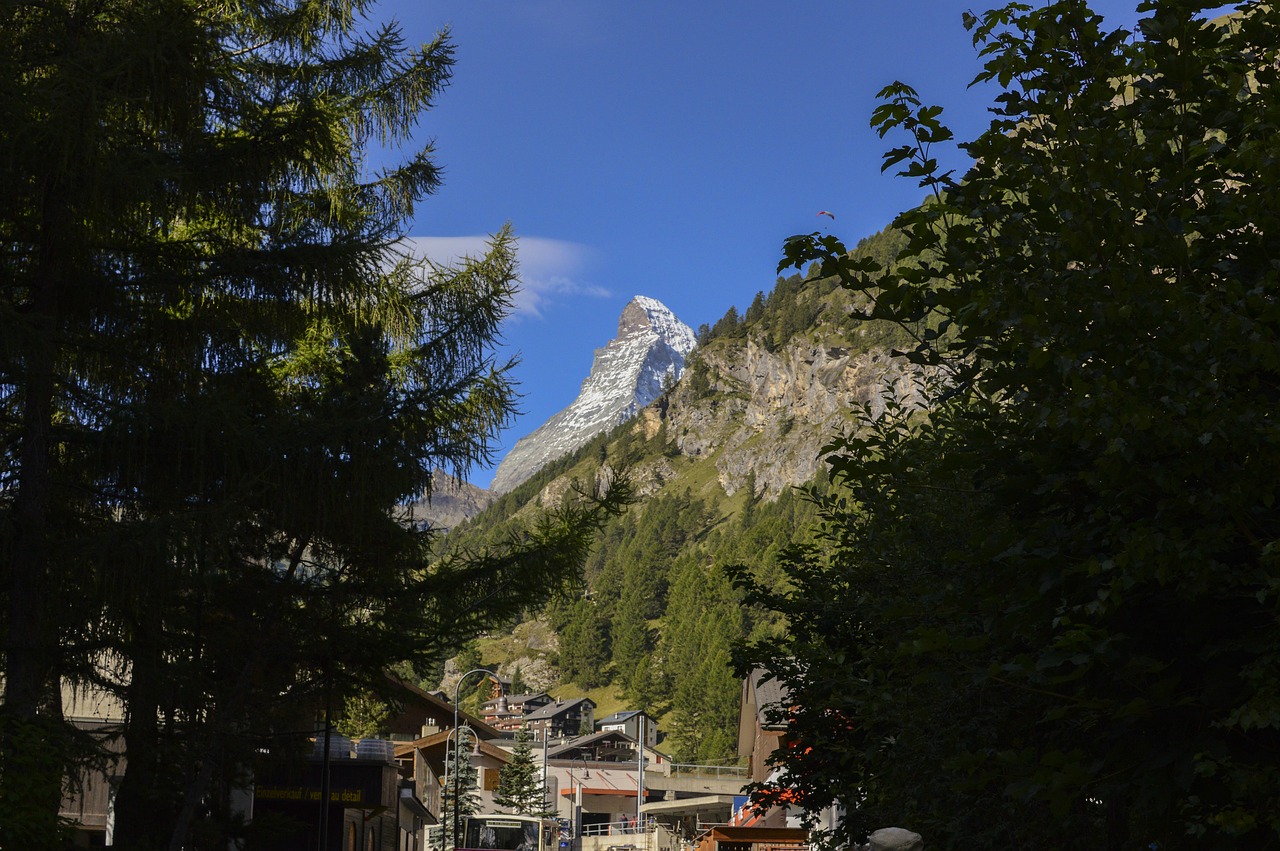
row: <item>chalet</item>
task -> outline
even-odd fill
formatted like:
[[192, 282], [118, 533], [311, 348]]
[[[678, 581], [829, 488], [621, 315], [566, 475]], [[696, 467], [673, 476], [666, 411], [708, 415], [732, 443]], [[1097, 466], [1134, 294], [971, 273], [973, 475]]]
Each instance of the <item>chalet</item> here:
[[[549, 748], [546, 757], [548, 792], [559, 814], [575, 827], [575, 836], [581, 831], [591, 835], [622, 833], [626, 824], [633, 824], [641, 804], [662, 799], [662, 794], [642, 785], [637, 755], [641, 750], [635, 741], [615, 730], [578, 737]], [[661, 772], [668, 759], [652, 749], [643, 749], [645, 770]]]
[[[479, 718], [459, 710], [443, 696], [389, 675], [385, 698], [393, 710], [385, 725], [389, 739], [365, 739], [354, 742], [335, 733], [329, 737], [329, 807], [321, 808], [325, 735], [319, 734], [309, 757], [301, 760], [292, 755], [263, 765], [255, 776], [252, 813], [260, 831], [273, 830], [270, 847], [282, 851], [311, 851], [318, 846], [320, 822], [324, 821], [325, 847], [330, 851], [352, 848], [386, 850], [424, 848], [427, 826], [436, 823], [435, 813], [424, 804], [419, 785], [401, 782], [401, 763], [413, 764], [412, 743], [432, 738], [453, 743], [453, 719], [469, 730], [461, 735], [464, 747], [471, 748], [475, 739], [497, 736], [498, 732]], [[496, 768], [489, 777], [496, 785]]]
[[537, 739], [546, 739], [576, 736], [585, 731], [594, 730], [594, 711], [596, 704], [589, 698], [580, 698], [575, 700], [562, 701], [558, 700], [542, 706], [524, 716], [524, 722]]
[[787, 692], [781, 684], [774, 680], [766, 678], [762, 669], [756, 669], [745, 678], [742, 685], [739, 719], [738, 756], [748, 760], [750, 781], [759, 782], [766, 780], [769, 770], [767, 759], [780, 745], [786, 729], [785, 714], [788, 703]]
[[[412, 741], [452, 727], [456, 709], [449, 699], [439, 692], [429, 692], [398, 678], [388, 676], [390, 687], [388, 697], [394, 711], [386, 724], [390, 739], [398, 743]], [[482, 738], [492, 738], [498, 736], [498, 730], [482, 718], [458, 709], [457, 716], [459, 723], [479, 730]]]
[[77, 782], [67, 784], [59, 815], [73, 825], [73, 844], [77, 847], [102, 847], [110, 843], [113, 819], [113, 785], [125, 771], [124, 742], [120, 735], [125, 718], [125, 710], [119, 700], [104, 690], [92, 688], [80, 688], [64, 683], [62, 689], [63, 717], [97, 742], [107, 756], [81, 769]]
[[[748, 761], [750, 781], [754, 783], [783, 783], [780, 770], [769, 765], [768, 758], [776, 750], [784, 745], [787, 729], [788, 708], [791, 704], [789, 693], [783, 685], [767, 677], [763, 669], [755, 669], [744, 679], [741, 692], [738, 745], [738, 757]], [[733, 813], [729, 826], [736, 828], [779, 829], [800, 827], [800, 820], [785, 807], [775, 807], [762, 813], [749, 806], [742, 806]], [[842, 814], [838, 804], [815, 815], [814, 825], [824, 829], [833, 828]], [[732, 843], [740, 840], [723, 838], [717, 842]]]
[[596, 730], [600, 732], [608, 732], [615, 731], [623, 733], [634, 740], [640, 740], [642, 728], [646, 747], [655, 747], [658, 742], [657, 724], [642, 710], [628, 710], [614, 713], [606, 718], [596, 722]]
[[[787, 703], [787, 693], [784, 687], [775, 680], [767, 679], [763, 670], [755, 669], [743, 680], [740, 707], [738, 746], [738, 756], [747, 760], [750, 781], [756, 783], [768, 782], [776, 779], [777, 772], [768, 765], [768, 758], [782, 744], [786, 728], [785, 715]], [[730, 822], [731, 826], [781, 829], [789, 827], [788, 810], [784, 807], [775, 807], [763, 813], [745, 806], [735, 810]]]
[[[610, 763], [624, 762], [635, 763], [638, 748], [636, 740], [617, 730], [610, 730], [574, 738], [549, 749], [549, 759]], [[654, 755], [646, 752], [646, 762], [653, 760]]]
[[[400, 767], [400, 775], [411, 779], [414, 796], [421, 801], [429, 812], [447, 816], [442, 810], [443, 787], [446, 781], [446, 764], [455, 744], [455, 737], [451, 731], [440, 731], [411, 742], [396, 743], [393, 754]], [[493, 793], [497, 790], [501, 769], [509, 760], [509, 751], [489, 741], [483, 733], [478, 740], [464, 730], [461, 736], [462, 744], [471, 754], [471, 763], [476, 769], [480, 808], [482, 812], [494, 810]]]
[[[335, 734], [330, 739], [330, 802], [326, 827], [329, 848], [420, 849], [425, 838], [425, 826], [434, 819], [410, 789], [403, 788], [391, 758], [394, 742], [370, 738], [356, 743]], [[111, 694], [100, 689], [63, 687], [64, 716], [91, 738], [98, 738], [106, 756], [83, 769], [75, 783], [69, 783], [59, 814], [73, 826], [71, 842], [74, 847], [108, 847], [113, 844], [114, 804], [113, 790], [128, 767], [120, 733], [125, 719], [124, 706]], [[272, 834], [272, 849], [315, 849], [318, 841], [323, 751], [323, 734], [308, 758], [285, 747], [279, 760], [264, 752], [255, 768], [254, 786], [227, 790], [231, 811], [257, 823], [259, 835]], [[434, 731], [445, 737], [454, 717], [454, 707], [446, 699], [390, 677], [386, 696], [394, 711], [387, 724], [392, 739], [412, 741]], [[484, 737], [499, 734], [492, 727], [465, 712], [457, 716]]]
[[716, 826], [699, 837], [695, 851], [809, 851], [808, 830], [801, 828], [773, 828]]
[[480, 708], [480, 714], [486, 722], [501, 731], [510, 732], [520, 729], [525, 724], [525, 717], [532, 712], [552, 702], [553, 698], [545, 692], [505, 696], [506, 709], [502, 709], [502, 700], [496, 697], [482, 704]]

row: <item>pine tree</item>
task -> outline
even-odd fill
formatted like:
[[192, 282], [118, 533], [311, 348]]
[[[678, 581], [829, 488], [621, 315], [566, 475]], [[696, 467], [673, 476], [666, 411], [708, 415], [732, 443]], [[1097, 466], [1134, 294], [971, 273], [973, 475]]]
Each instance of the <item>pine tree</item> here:
[[522, 675], [521, 666], [517, 664], [511, 674], [511, 683], [510, 690], [512, 695], [521, 695], [528, 693], [528, 687], [524, 680]]
[[516, 744], [507, 763], [501, 770], [499, 785], [493, 797], [496, 805], [512, 813], [545, 816], [553, 815], [546, 800], [545, 787], [538, 766], [533, 758], [530, 735], [526, 727], [517, 732], [515, 739]]
[[560, 666], [566, 677], [586, 688], [592, 688], [609, 682], [610, 673], [608, 669], [611, 642], [608, 622], [601, 616], [597, 605], [588, 600], [578, 600], [570, 610], [568, 621], [560, 635]]
[[732, 756], [733, 743], [728, 732], [733, 726], [738, 703], [738, 683], [730, 663], [730, 645], [743, 637], [742, 611], [739, 600], [724, 573], [714, 565], [696, 556], [681, 559], [675, 571], [671, 597], [673, 604], [667, 614], [667, 627], [661, 646], [667, 676], [673, 684], [670, 740], [675, 759], [692, 762], [721, 760]]
[[445, 784], [442, 788], [444, 848], [455, 848], [459, 843], [455, 841], [454, 824], [456, 819], [460, 831], [465, 830], [463, 820], [468, 816], [478, 814], [480, 810], [480, 800], [478, 790], [478, 772], [472, 761], [471, 751], [465, 744], [465, 737], [460, 737], [463, 741], [453, 741], [453, 748], [446, 758]]

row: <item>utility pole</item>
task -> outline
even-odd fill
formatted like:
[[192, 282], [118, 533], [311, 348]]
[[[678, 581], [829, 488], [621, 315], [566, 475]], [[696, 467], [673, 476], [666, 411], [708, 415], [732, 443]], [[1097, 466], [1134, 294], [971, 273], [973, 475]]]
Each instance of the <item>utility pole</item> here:
[[318, 851], [328, 851], [328, 830], [330, 787], [331, 744], [332, 732], [331, 703], [331, 662], [326, 659], [325, 672], [325, 700], [324, 741], [322, 755], [321, 786], [320, 819], [318, 837]]
[[636, 829], [641, 830], [643, 823], [644, 783], [644, 771], [646, 739], [645, 721], [646, 717], [642, 709], [639, 715], [638, 724], [637, 769], [637, 793], [636, 816]]
[[548, 793], [548, 767], [547, 763], [548, 755], [548, 739], [546, 730], [539, 731], [542, 742], [542, 765], [541, 774], [542, 786], [543, 808], [544, 812], [548, 812], [550, 803], [547, 799]]

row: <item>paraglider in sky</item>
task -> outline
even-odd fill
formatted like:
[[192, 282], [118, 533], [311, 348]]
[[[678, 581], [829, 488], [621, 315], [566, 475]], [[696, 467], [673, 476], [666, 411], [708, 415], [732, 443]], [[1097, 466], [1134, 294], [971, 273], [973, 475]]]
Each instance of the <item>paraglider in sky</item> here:
[[834, 222], [835, 218], [833, 213], [825, 210], [821, 210], [816, 215], [820, 216], [825, 215], [832, 219]]

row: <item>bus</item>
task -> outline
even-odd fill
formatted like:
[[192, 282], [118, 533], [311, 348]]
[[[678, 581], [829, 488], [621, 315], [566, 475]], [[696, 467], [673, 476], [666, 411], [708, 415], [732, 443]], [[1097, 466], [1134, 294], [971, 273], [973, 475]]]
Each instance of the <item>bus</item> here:
[[526, 815], [487, 814], [463, 817], [462, 842], [458, 844], [457, 851], [559, 851], [560, 824], [557, 819]]

